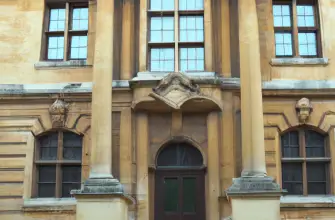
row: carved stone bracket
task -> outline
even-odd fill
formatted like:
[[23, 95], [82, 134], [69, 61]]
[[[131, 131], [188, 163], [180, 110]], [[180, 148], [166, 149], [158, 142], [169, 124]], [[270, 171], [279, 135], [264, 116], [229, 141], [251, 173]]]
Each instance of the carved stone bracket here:
[[69, 104], [62, 100], [58, 99], [50, 106], [49, 111], [53, 128], [62, 127], [65, 125], [67, 114], [69, 108]]
[[148, 95], [154, 98], [163, 102], [172, 108], [176, 109], [180, 109], [183, 104], [187, 101], [193, 99], [211, 99], [200, 92], [200, 88], [199, 85], [195, 84], [194, 81], [182, 73], [171, 73], [161, 80], [157, 87], [153, 88], [153, 92]]
[[311, 113], [313, 109], [312, 105], [311, 104], [309, 99], [307, 98], [303, 98], [299, 100], [296, 105], [297, 116], [299, 120], [299, 122], [305, 124], [309, 119]]

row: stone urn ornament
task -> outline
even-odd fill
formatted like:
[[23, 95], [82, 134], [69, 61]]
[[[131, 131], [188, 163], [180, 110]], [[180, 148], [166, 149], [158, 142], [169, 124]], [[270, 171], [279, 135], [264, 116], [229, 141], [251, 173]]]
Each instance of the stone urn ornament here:
[[298, 117], [300, 123], [304, 124], [307, 123], [310, 117], [310, 115], [313, 109], [312, 105], [309, 99], [307, 98], [303, 98], [299, 100], [298, 101], [296, 104], [297, 117]]

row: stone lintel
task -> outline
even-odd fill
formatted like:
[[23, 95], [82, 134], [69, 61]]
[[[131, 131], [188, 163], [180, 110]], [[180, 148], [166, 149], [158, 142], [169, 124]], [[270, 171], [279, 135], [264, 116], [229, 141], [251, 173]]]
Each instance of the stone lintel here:
[[243, 177], [235, 178], [233, 179], [233, 183], [226, 191], [227, 196], [230, 197], [249, 197], [247, 196], [254, 197], [276, 197], [280, 198], [280, 197], [285, 191], [280, 188], [279, 184], [275, 183], [273, 178], [271, 177], [266, 176], [264, 177]]

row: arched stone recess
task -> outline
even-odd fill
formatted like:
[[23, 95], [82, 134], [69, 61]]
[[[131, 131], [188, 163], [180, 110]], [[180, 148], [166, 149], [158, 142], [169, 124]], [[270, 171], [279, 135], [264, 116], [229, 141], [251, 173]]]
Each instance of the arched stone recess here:
[[149, 110], [153, 108], [153, 103], [155, 103], [154, 108], [165, 111], [175, 110], [190, 111], [194, 111], [194, 110], [206, 112], [215, 111], [221, 111], [223, 105], [221, 99], [216, 97], [216, 93], [221, 94], [213, 88], [201, 90], [198, 84], [197, 84], [191, 79], [183, 73], [171, 73], [161, 80], [156, 87], [152, 89], [153, 90], [144, 96], [136, 98], [131, 105], [134, 110]]
[[206, 167], [207, 167], [207, 153], [206, 151], [201, 145], [191, 138], [187, 136], [182, 135], [180, 136], [173, 136], [167, 139], [160, 144], [152, 150], [151, 155], [149, 159], [150, 161], [149, 160], [150, 167], [156, 167], [156, 160], [159, 154], [164, 148], [174, 144], [175, 143], [186, 143], [198, 149], [202, 156], [203, 160], [203, 166]]
[[325, 132], [327, 132], [328, 133], [331, 128], [335, 126], [335, 112], [331, 111], [328, 111], [324, 113], [321, 118], [318, 125], [316, 126]]
[[44, 125], [40, 116], [34, 116], [28, 115], [24, 116], [24, 115], [20, 116], [15, 115], [11, 116], [0, 116], [0, 131], [18, 131], [16, 132], [23, 131], [30, 131], [35, 135], [37, 135], [44, 132], [46, 129]]
[[263, 114], [264, 120], [264, 126], [267, 127], [276, 127], [281, 131], [283, 131], [291, 127], [291, 125], [288, 120], [286, 116], [282, 113], [265, 113]]

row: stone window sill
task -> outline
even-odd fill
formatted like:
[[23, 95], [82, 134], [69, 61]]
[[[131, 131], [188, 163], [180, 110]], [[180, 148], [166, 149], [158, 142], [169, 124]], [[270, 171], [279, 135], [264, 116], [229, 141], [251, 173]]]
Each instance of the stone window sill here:
[[327, 58], [273, 58], [270, 62], [271, 65], [274, 66], [325, 66], [329, 64], [329, 59]]
[[63, 212], [75, 212], [76, 208], [76, 199], [72, 198], [35, 198], [31, 199], [28, 199], [24, 200], [22, 208], [24, 212], [56, 212], [54, 211]]
[[282, 196], [280, 200], [281, 204], [281, 208], [320, 208], [335, 207], [335, 196], [331, 195], [319, 195], [321, 196], [316, 195], [314, 196]]
[[43, 69], [68, 68], [83, 68], [92, 67], [92, 65], [88, 65], [86, 61], [87, 60], [73, 60], [69, 61], [42, 61], [34, 64], [35, 69], [40, 70], [38, 69]]

